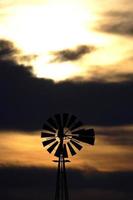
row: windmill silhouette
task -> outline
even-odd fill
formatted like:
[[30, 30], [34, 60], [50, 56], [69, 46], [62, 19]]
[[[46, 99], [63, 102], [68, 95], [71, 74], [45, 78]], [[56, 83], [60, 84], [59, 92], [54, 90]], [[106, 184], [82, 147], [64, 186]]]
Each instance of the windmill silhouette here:
[[91, 129], [86, 130], [83, 126], [82, 122], [77, 120], [77, 117], [74, 116], [67, 113], [62, 113], [64, 114], [56, 114], [51, 118], [48, 119], [46, 124], [45, 122], [43, 125], [43, 130], [41, 133], [41, 137], [43, 140], [42, 142], [44, 147], [48, 146], [46, 150], [50, 153], [54, 152], [54, 156], [58, 157], [58, 160], [54, 160], [54, 162], [58, 162], [57, 179], [56, 183], [55, 200], [69, 200], [66, 171], [65, 164], [67, 162], [71, 162], [68, 160], [68, 156], [71, 155], [73, 156], [76, 155], [77, 150], [81, 151], [82, 147], [82, 142], [87, 144], [94, 145], [95, 138], [94, 131], [95, 130]]

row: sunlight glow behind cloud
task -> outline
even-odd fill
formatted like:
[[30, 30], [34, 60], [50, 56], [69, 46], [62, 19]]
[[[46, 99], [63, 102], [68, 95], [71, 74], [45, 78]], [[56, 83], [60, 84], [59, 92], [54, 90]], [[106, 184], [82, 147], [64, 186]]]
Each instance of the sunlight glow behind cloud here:
[[[33, 66], [33, 71], [37, 77], [50, 78], [57, 81], [74, 78], [80, 76], [84, 79], [89, 79], [90, 75], [88, 75], [94, 67], [99, 66], [106, 70], [114, 65], [117, 67], [118, 62], [126, 59], [131, 56], [133, 42], [127, 37], [120, 36], [113, 33], [108, 33], [101, 29], [100, 31], [95, 28], [105, 21], [106, 21], [106, 15], [103, 14], [110, 9], [109, 5], [112, 5], [110, 0], [97, 2], [96, 0], [81, 0], [77, 1], [73, 0], [57, 0], [53, 1], [42, 0], [38, 1], [34, 0], [28, 1], [11, 1], [7, 0], [0, 3], [2, 8], [0, 12], [0, 37], [13, 41], [17, 47], [21, 49], [23, 54], [34, 54], [39, 56], [28, 63]], [[75, 48], [80, 45], [93, 45], [98, 49], [90, 55], [86, 55], [83, 59], [76, 62], [70, 62], [59, 64], [50, 64], [49, 62], [51, 59], [49, 52], [54, 51], [60, 51], [66, 49]], [[124, 1], [121, 5], [121, 9], [124, 10]], [[121, 3], [118, 1], [116, 4], [118, 5]], [[127, 6], [126, 10], [130, 9]], [[114, 23], [112, 20], [110, 23]]]
[[[7, 15], [5, 13], [5, 17], [1, 18], [1, 24], [0, 28], [1, 32], [1, 36], [14, 41], [18, 47], [22, 49], [25, 54], [37, 54], [39, 58], [37, 58], [30, 63], [34, 66], [34, 72], [38, 77], [42, 77], [51, 78], [55, 80], [62, 80], [68, 78], [85, 74], [86, 68], [82, 66], [78, 67], [81, 63], [77, 64], [70, 63], [59, 65], [55, 65], [51, 68], [51, 64], [48, 64], [49, 56], [49, 51], [61, 50], [74, 47], [85, 44], [100, 46], [107, 46], [111, 42], [106, 35], [98, 34], [92, 30], [92, 26], [97, 17], [93, 12], [93, 8], [92, 10], [85, 7], [86, 3], [85, 1], [81, 2], [73, 1], [72, 2], [60, 1], [52, 2], [54, 1], [40, 1], [38, 4], [33, 4], [37, 1], [29, 2], [32, 4], [26, 4], [24, 1], [22, 6], [21, 3], [18, 5], [14, 0], [14, 5], [10, 6], [8, 10]], [[110, 57], [111, 52], [106, 49], [106, 56], [104, 50], [99, 51], [95, 53], [92, 57], [88, 59], [87, 56], [84, 61], [84, 65], [88, 67], [88, 65], [96, 65], [100, 62], [104, 64], [107, 64], [111, 62], [114, 62], [119, 59], [118, 56], [121, 57], [121, 52], [119, 55], [115, 54]], [[91, 2], [87, 3], [92, 7]], [[113, 48], [110, 46], [111, 50]], [[41, 6], [39, 3], [41, 2]]]

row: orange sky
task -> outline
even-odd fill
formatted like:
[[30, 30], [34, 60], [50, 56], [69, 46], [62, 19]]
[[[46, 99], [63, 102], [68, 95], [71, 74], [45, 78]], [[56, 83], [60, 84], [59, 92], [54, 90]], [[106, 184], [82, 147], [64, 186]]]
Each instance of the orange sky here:
[[[117, 128], [112, 141], [112, 137], [99, 135], [101, 128], [96, 128], [96, 143], [93, 147], [89, 145], [83, 144], [83, 149], [79, 152], [74, 157], [70, 156], [71, 163], [68, 163], [67, 166], [71, 168], [76, 168], [84, 170], [112, 171], [122, 171], [127, 170], [132, 171], [133, 167], [132, 156], [133, 146], [128, 144], [133, 142], [133, 135], [131, 130], [130, 132], [126, 126], [126, 128], [122, 128]], [[11, 166], [9, 165], [18, 166], [26, 166], [47, 167], [57, 167], [55, 163], [51, 162], [56, 158], [47, 152], [45, 147], [44, 149], [41, 142], [40, 131], [36, 132], [31, 132], [27, 134], [26, 132], [1, 132], [0, 147], [0, 165]], [[128, 130], [128, 138], [126, 137], [125, 145], [121, 140], [123, 140], [125, 136], [126, 130]], [[110, 135], [112, 128], [108, 128], [104, 130]], [[122, 134], [118, 137], [117, 135], [120, 130]]]

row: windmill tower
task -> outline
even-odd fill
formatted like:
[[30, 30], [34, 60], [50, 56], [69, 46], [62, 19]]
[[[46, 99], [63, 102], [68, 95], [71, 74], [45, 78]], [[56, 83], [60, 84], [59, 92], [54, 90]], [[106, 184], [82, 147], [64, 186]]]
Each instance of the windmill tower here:
[[69, 200], [66, 171], [65, 164], [67, 162], [71, 162], [68, 160], [68, 156], [71, 155], [73, 156], [76, 155], [77, 151], [82, 149], [82, 142], [87, 144], [94, 145], [95, 138], [93, 129], [90, 129], [86, 130], [83, 126], [82, 122], [77, 120], [77, 119], [78, 118], [73, 115], [69, 115], [68, 113], [65, 113], [61, 114], [56, 114], [51, 118], [50, 118], [46, 121], [48, 122], [43, 124], [43, 130], [41, 133], [41, 137], [43, 140], [42, 142], [44, 147], [47, 147], [47, 151], [50, 153], [54, 152], [54, 156], [58, 157], [58, 160], [53, 161], [58, 163], [57, 177], [56, 186], [55, 196], [55, 200]]

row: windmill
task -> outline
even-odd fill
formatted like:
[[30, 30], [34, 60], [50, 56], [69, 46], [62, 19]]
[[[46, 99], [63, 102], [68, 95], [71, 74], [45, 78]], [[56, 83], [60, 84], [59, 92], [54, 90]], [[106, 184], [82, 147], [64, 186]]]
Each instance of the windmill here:
[[47, 151], [50, 153], [54, 153], [54, 156], [58, 157], [58, 160], [53, 161], [58, 163], [57, 177], [56, 186], [55, 196], [55, 200], [69, 200], [67, 182], [66, 172], [65, 163], [71, 161], [67, 160], [69, 155], [75, 156], [78, 150], [79, 152], [82, 148], [82, 142], [87, 144], [94, 145], [95, 138], [93, 129], [90, 129], [86, 130], [83, 126], [82, 122], [77, 120], [77, 117], [74, 116], [67, 113], [62, 113], [64, 114], [56, 114], [51, 118], [50, 118], [46, 121], [48, 122], [43, 124], [43, 129], [41, 133], [41, 137], [43, 140], [42, 142], [44, 147], [47, 147]]

